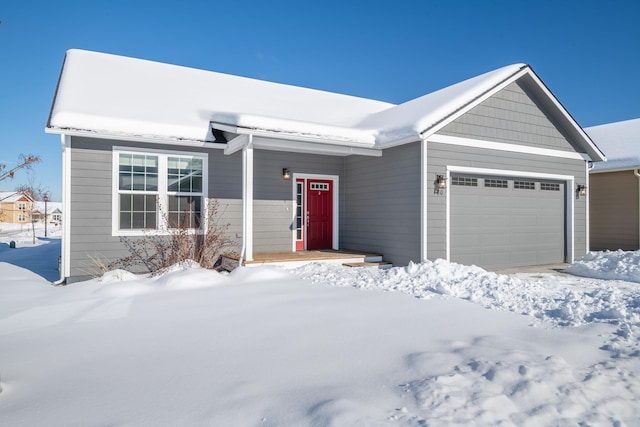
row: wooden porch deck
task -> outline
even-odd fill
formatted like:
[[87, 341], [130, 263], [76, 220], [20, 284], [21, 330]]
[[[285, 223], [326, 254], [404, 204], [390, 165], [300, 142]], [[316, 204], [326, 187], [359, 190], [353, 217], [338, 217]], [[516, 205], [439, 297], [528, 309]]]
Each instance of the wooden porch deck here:
[[[377, 259], [382, 260], [382, 254], [358, 251], [346, 250], [335, 250], [328, 249], [324, 250], [308, 250], [292, 252], [264, 252], [254, 253], [253, 261], [245, 261], [245, 265], [256, 264], [282, 263], [291, 262], [302, 262], [325, 261], [333, 260], [338, 261], [348, 259]], [[228, 254], [223, 257], [236, 261], [239, 261], [239, 254]]]

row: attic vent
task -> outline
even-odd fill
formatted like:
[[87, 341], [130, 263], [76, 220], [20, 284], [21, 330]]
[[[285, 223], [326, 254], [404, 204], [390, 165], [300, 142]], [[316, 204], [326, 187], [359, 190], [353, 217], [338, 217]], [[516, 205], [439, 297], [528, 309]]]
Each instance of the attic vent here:
[[212, 133], [215, 139], [214, 142], [217, 143], [226, 143], [228, 142], [222, 131], [214, 128], [212, 128]]

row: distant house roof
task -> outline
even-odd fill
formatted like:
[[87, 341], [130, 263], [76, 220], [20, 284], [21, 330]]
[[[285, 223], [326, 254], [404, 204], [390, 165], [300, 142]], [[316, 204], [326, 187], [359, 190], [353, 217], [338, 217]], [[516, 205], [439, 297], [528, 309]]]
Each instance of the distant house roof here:
[[13, 191], [9, 191], [11, 192], [0, 192], [0, 203], [12, 203], [20, 201], [33, 201], [30, 197], [24, 194]]
[[265, 132], [274, 137], [301, 137], [356, 147], [377, 148], [418, 140], [427, 133], [436, 131], [439, 125], [502, 85], [526, 75], [535, 80], [543, 96], [554, 99], [547, 104], [562, 117], [560, 121], [580, 143], [594, 160], [601, 160], [602, 154], [525, 64], [509, 65], [398, 105], [362, 98], [138, 59], [80, 50], [69, 50], [66, 55], [47, 127], [48, 132], [172, 141], [215, 142], [212, 127], [237, 133]]
[[630, 120], [617, 122], [590, 127], [584, 129], [587, 133], [605, 153], [608, 160], [605, 162], [596, 164], [592, 171], [602, 171], [623, 170], [640, 168], [640, 118]]
[[[46, 204], [46, 209], [48, 214], [50, 214], [62, 208], [62, 204], [63, 203], [59, 202], [48, 201]], [[45, 202], [43, 201], [36, 201], [35, 204], [35, 209], [36, 209], [40, 212], [45, 212]]]

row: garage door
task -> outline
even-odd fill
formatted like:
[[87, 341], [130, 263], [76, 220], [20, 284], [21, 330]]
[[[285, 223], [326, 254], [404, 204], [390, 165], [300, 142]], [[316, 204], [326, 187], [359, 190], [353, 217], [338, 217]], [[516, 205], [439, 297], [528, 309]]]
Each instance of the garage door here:
[[450, 196], [450, 253], [452, 261], [464, 264], [472, 264], [491, 269], [519, 266], [561, 263], [565, 261], [565, 183], [560, 181], [543, 181], [524, 178], [463, 175], [452, 174], [449, 188]]

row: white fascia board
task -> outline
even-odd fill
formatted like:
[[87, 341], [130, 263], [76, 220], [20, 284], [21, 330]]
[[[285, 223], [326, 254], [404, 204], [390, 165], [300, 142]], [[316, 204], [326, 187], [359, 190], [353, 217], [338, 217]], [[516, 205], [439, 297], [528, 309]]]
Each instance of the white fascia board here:
[[385, 149], [420, 141], [424, 139], [416, 133], [417, 134], [403, 138], [382, 143], [376, 143], [376, 147], [380, 149]]
[[592, 160], [606, 161], [606, 157], [602, 151], [595, 145], [591, 139], [577, 123], [564, 107], [535, 73], [532, 70], [528, 69], [527, 73], [531, 77], [544, 93], [552, 102], [557, 109], [578, 133], [594, 152], [594, 153], [600, 157], [599, 159], [589, 159]]
[[344, 139], [333, 139], [329, 137], [325, 137], [295, 133], [289, 133], [285, 131], [278, 131], [255, 128], [247, 128], [216, 122], [211, 122], [212, 127], [224, 131], [239, 134], [252, 135], [265, 138], [283, 140], [287, 140], [295, 142], [307, 142], [326, 145], [333, 145], [347, 147], [375, 149], [376, 147], [374, 142], [370, 142]]
[[530, 68], [527, 66], [486, 92], [475, 99], [439, 122], [419, 133], [422, 139], [427, 139], [436, 132], [455, 120], [473, 108], [503, 89], [510, 84], [529, 72]]
[[572, 159], [585, 161], [590, 158], [584, 154], [571, 151], [566, 151], [506, 143], [481, 140], [445, 135], [433, 134], [426, 140], [430, 142], [463, 146], [477, 148], [520, 153], [553, 157]]
[[224, 153], [226, 155], [230, 155], [238, 151], [242, 150], [245, 146], [249, 144], [250, 139], [248, 135], [240, 135], [227, 142], [226, 147]]
[[635, 167], [625, 167], [608, 169], [604, 169], [592, 170], [594, 169], [589, 170], [590, 175], [591, 174], [597, 174], [613, 172], [635, 171], [639, 170], [640, 169], [640, 165], [639, 165]]
[[363, 148], [350, 146], [334, 145], [328, 145], [320, 143], [305, 142], [261, 137], [254, 137], [254, 147], [260, 149], [278, 151], [303, 153], [314, 154], [340, 156], [357, 155], [378, 157], [382, 157], [382, 150], [375, 148]]
[[176, 139], [157, 137], [151, 137], [128, 135], [123, 135], [103, 133], [81, 130], [74, 130], [51, 128], [45, 128], [45, 133], [54, 134], [62, 134], [70, 136], [86, 137], [90, 138], [134, 142], [152, 143], [156, 144], [173, 145], [181, 145], [193, 147], [204, 147], [218, 149], [224, 149], [227, 145], [220, 143], [216, 143], [208, 141], [201, 141], [181, 139]]

